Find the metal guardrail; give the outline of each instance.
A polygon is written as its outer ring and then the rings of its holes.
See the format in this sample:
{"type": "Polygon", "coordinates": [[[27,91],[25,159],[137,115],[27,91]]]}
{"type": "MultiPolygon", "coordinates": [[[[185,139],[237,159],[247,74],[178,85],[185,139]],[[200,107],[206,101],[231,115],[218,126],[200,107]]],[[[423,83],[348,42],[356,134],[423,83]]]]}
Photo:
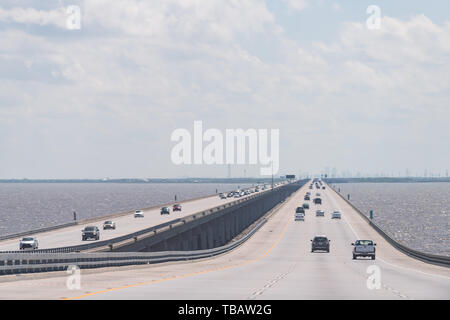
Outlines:
{"type": "Polygon", "coordinates": [[[161,230],[181,222],[185,223],[205,216],[235,205],[249,201],[267,194],[273,190],[269,189],[268,190],[231,202],[198,212],[186,217],[176,219],[129,234],[107,240],[97,241],[92,243],[72,246],[60,247],[46,249],[28,250],[0,251],[0,253],[23,254],[27,253],[31,254],[52,253],[65,253],[87,251],[91,251],[97,248],[104,248],[106,251],[108,247],[111,248],[116,244],[129,240],[136,240],[141,236],[151,233],[159,233],[161,230]]]}
{"type": "Polygon", "coordinates": [[[29,231],[21,232],[7,235],[3,236],[0,236],[0,241],[11,239],[32,234],[40,233],[68,227],[77,225],[79,223],[75,221],[73,222],[67,223],[53,226],[47,227],[42,228],[29,231]]]}
{"type": "Polygon", "coordinates": [[[225,253],[232,250],[245,242],[268,221],[264,218],[242,238],[236,241],[223,246],[211,249],[191,251],[177,251],[155,252],[142,253],[134,252],[88,253],[33,253],[29,252],[18,255],[15,253],[0,253],[0,275],[41,272],[58,271],[63,271],[72,266],[76,266],[81,269],[131,265],[162,263],[164,262],[193,260],[210,257],[225,253]]]}
{"type": "Polygon", "coordinates": [[[329,187],[346,202],[371,226],[387,241],[393,246],[400,251],[413,258],[429,263],[447,267],[450,267],[450,257],[426,253],[410,248],[400,243],[394,239],[388,234],[379,226],[371,220],[362,212],[336,190],[331,186],[329,185],[329,187]]]}

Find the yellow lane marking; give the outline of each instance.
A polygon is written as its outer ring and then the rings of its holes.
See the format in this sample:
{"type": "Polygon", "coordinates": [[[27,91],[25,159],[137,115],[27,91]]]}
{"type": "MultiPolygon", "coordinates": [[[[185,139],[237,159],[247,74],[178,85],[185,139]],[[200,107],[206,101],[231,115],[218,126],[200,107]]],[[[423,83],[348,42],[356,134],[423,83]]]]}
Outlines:
{"type": "Polygon", "coordinates": [[[283,228],[281,233],[273,245],[265,253],[258,257],[254,259],[235,264],[213,269],[190,273],[182,275],[169,277],[156,280],[152,280],[124,286],[93,292],[70,298],[65,298],[62,300],[70,300],[81,299],[86,297],[108,292],[124,289],[145,285],[154,283],[158,283],[167,281],[171,280],[180,279],[203,274],[220,271],[235,267],[243,266],[260,260],[269,254],[278,244],[285,233],[288,227],[292,220],[290,218],[283,228]]]}

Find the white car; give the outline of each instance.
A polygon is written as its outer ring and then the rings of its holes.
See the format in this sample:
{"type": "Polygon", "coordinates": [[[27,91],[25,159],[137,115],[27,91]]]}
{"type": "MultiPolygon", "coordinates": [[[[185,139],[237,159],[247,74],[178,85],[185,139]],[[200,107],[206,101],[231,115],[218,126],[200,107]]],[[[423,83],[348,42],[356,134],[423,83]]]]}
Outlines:
{"type": "Polygon", "coordinates": [[[110,220],[103,222],[103,230],[110,229],[116,230],[114,229],[116,229],[116,225],[114,221],[108,221],[110,220]]]}
{"type": "Polygon", "coordinates": [[[32,250],[38,249],[38,241],[36,238],[32,237],[25,237],[20,240],[20,250],[28,249],[34,249],[32,250]]]}
{"type": "Polygon", "coordinates": [[[331,216],[332,219],[341,219],[341,213],[338,211],[334,211],[331,216]]]}
{"type": "Polygon", "coordinates": [[[134,217],[135,218],[143,218],[144,216],[144,212],[141,210],[137,210],[136,212],[135,210],[134,217]]]}
{"type": "Polygon", "coordinates": [[[305,215],[302,213],[296,213],[295,216],[295,221],[305,221],[305,215]]]}

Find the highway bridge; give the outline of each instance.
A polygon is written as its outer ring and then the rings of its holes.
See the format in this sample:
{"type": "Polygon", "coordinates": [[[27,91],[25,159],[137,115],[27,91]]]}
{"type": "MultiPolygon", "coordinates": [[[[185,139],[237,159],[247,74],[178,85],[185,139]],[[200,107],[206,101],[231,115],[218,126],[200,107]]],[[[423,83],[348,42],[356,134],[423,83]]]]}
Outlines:
{"type": "MultiPolygon", "coordinates": [[[[93,241],[82,241],[81,230],[87,226],[98,226],[100,230],[101,240],[108,240],[127,235],[137,231],[159,225],[173,220],[187,217],[195,213],[207,210],[222,205],[234,202],[235,198],[220,199],[218,195],[214,195],[191,200],[176,202],[182,205],[182,211],[173,212],[171,207],[171,215],[160,215],[160,206],[144,209],[141,210],[145,213],[143,218],[134,218],[133,212],[123,213],[107,217],[88,219],[84,222],[71,226],[48,231],[44,232],[27,234],[27,236],[36,236],[39,242],[39,249],[46,249],[73,246],[88,244],[93,241]],[[102,225],[105,220],[113,220],[116,224],[116,229],[102,230],[102,225]]],[[[0,251],[10,251],[19,250],[19,242],[22,236],[18,237],[13,237],[6,240],[0,241],[0,251]]],[[[271,188],[268,188],[258,194],[263,194],[269,192],[271,188]]],[[[238,199],[243,200],[252,196],[248,195],[238,199]]],[[[273,188],[281,187],[280,183],[273,188]]]]}
{"type": "MultiPolygon", "coordinates": [[[[67,272],[61,272],[0,276],[0,299],[194,299],[242,299],[246,300],[269,299],[450,299],[450,268],[427,263],[411,257],[398,250],[375,230],[352,206],[329,187],[324,190],[311,189],[313,195],[319,191],[323,200],[322,205],[311,204],[311,208],[306,213],[305,221],[294,221],[295,208],[301,205],[309,184],[305,184],[266,216],[267,221],[246,241],[232,250],[219,255],[198,260],[170,262],[157,264],[81,270],[81,289],[72,291],[66,286],[67,272]],[[364,259],[352,260],[352,243],[357,239],[373,239],[377,244],[377,260],[364,259]],[[325,235],[331,240],[330,252],[311,252],[311,240],[316,234],[325,235]],[[331,219],[331,213],[338,209],[342,215],[342,220],[331,219]],[[325,217],[316,217],[314,211],[319,208],[325,210],[325,217]]],[[[214,205],[217,198],[204,200],[204,205],[214,205]]],[[[189,209],[186,203],[186,213],[195,211],[197,207],[189,209]]],[[[78,239],[80,229],[78,225],[75,232],[78,239]]]]}

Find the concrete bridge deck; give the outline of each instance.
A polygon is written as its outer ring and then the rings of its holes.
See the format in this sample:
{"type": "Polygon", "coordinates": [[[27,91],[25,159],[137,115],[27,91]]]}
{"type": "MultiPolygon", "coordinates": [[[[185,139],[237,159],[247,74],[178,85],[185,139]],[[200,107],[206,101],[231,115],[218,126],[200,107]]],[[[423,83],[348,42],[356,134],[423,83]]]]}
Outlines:
{"type": "MultiPolygon", "coordinates": [[[[144,210],[144,218],[134,218],[133,213],[123,215],[113,218],[99,218],[89,222],[83,223],[77,225],[40,233],[33,235],[37,237],[39,244],[39,249],[44,249],[80,245],[89,243],[94,240],[82,241],[81,236],[81,231],[85,226],[92,225],[98,226],[100,230],[100,240],[107,240],[129,234],[179,218],[185,217],[195,213],[210,209],[220,205],[232,202],[238,200],[234,198],[220,199],[218,195],[214,195],[194,200],[181,201],[179,202],[182,206],[182,211],[173,212],[171,207],[171,215],[160,215],[160,207],[144,210]],[[103,221],[110,220],[116,222],[116,230],[111,229],[107,230],[102,229],[103,221]]],[[[0,241],[0,251],[6,251],[19,250],[19,242],[22,237],[18,237],[11,239],[0,241]]],[[[258,193],[269,192],[270,188],[258,193]]],[[[239,199],[244,199],[249,196],[244,196],[239,199]]]]}
{"type": "Polygon", "coordinates": [[[395,299],[450,299],[450,269],[428,264],[409,257],[394,248],[374,231],[353,209],[330,188],[319,191],[324,201],[321,206],[312,204],[304,222],[293,222],[295,208],[303,203],[303,197],[307,189],[308,183],[294,194],[251,239],[241,246],[227,254],[195,262],[169,263],[158,265],[82,271],[80,290],[68,290],[66,286],[67,275],[63,273],[39,275],[5,276],[0,284],[0,299],[21,299],[185,299],[395,299]],[[372,239],[377,243],[377,260],[352,260],[351,245],[357,238],[372,239]],[[310,253],[310,239],[317,234],[326,234],[331,240],[331,253],[310,253]],[[380,271],[381,289],[369,289],[367,285],[368,269],[376,265],[380,271]],[[332,220],[329,213],[338,209],[342,214],[342,220],[332,220]],[[325,209],[325,217],[315,217],[316,208],[325,209]]]}

